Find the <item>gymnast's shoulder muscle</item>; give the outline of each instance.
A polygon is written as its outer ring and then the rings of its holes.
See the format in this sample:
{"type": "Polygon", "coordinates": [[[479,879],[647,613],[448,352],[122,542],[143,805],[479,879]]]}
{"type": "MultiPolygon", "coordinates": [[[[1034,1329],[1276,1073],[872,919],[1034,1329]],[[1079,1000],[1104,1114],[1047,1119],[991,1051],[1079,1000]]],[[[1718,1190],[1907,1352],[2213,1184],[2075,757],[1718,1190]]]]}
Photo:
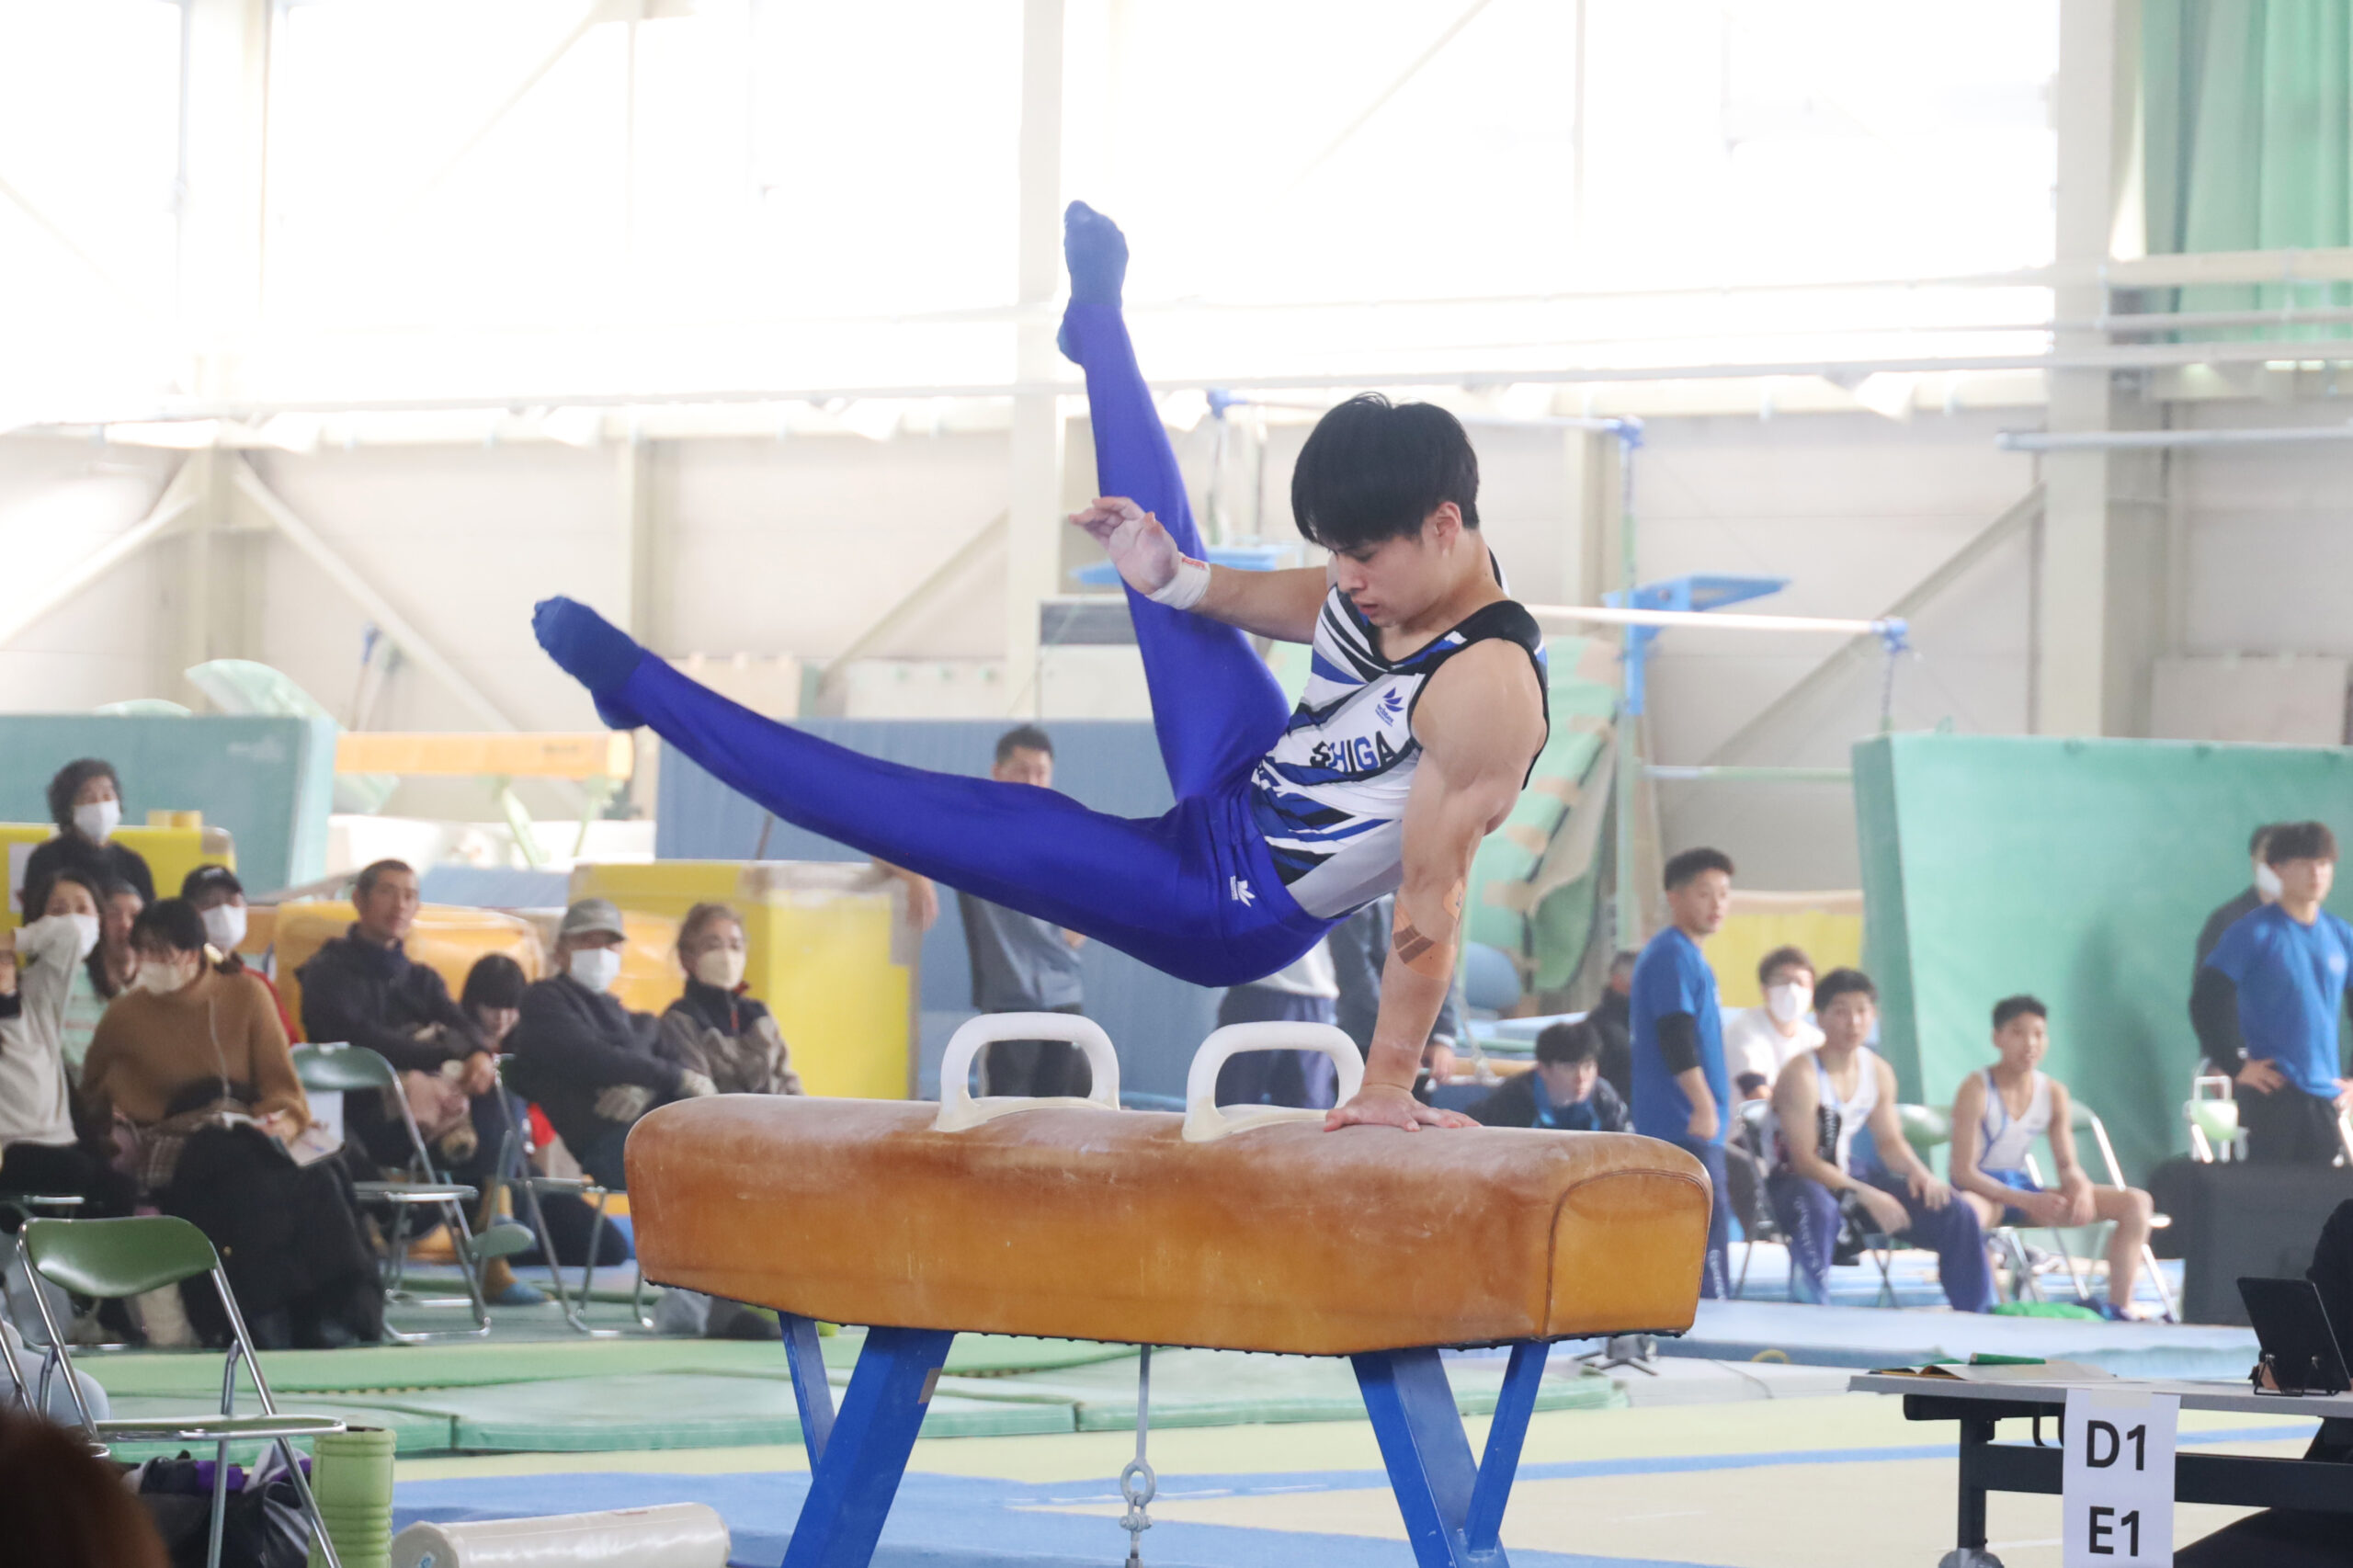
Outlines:
{"type": "Polygon", "coordinates": [[[1449,658],[1431,677],[1415,710],[1414,732],[1427,756],[1451,784],[1466,787],[1473,783],[1507,782],[1509,797],[1515,799],[1529,765],[1544,743],[1545,732],[1542,695],[1525,650],[1501,639],[1476,642],[1449,658]]]}

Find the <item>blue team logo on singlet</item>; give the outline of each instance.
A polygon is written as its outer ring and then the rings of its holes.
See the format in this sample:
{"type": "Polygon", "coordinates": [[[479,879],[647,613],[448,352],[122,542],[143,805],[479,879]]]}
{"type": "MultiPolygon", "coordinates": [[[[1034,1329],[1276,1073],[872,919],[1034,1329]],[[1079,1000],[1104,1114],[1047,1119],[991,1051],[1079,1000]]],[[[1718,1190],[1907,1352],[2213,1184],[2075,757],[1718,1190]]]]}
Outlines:
{"type": "Polygon", "coordinates": [[[1381,718],[1385,722],[1392,722],[1404,716],[1405,708],[1404,697],[1401,691],[1392,687],[1382,696],[1377,706],[1381,718]]]}

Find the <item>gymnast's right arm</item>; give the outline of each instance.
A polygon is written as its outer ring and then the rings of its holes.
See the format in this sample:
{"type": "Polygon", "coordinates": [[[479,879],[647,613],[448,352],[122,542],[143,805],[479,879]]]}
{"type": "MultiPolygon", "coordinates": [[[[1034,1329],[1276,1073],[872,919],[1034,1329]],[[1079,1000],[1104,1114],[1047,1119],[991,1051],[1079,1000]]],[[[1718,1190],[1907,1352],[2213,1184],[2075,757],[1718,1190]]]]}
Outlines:
{"type": "Polygon", "coordinates": [[[1216,567],[1184,556],[1156,517],[1125,497],[1103,497],[1069,519],[1100,542],[1128,585],[1148,599],[1234,626],[1253,634],[1294,642],[1311,642],[1331,578],[1324,568],[1299,568],[1267,573],[1216,567]]]}

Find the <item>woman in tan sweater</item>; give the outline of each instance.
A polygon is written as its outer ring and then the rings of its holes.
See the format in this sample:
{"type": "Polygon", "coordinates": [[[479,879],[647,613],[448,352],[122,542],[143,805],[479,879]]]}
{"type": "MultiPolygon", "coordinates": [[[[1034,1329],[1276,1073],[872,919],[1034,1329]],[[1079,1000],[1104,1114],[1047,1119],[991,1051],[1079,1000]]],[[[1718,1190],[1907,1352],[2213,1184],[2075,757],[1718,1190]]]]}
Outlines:
{"type": "Polygon", "coordinates": [[[176,1098],[192,1088],[225,1081],[251,1096],[251,1111],[271,1133],[291,1139],[310,1122],[309,1107],[292,1065],[286,1033],[267,989],[249,974],[221,972],[208,959],[202,916],[185,900],[170,898],[143,910],[132,926],[131,942],[140,958],[133,987],[111,1003],[97,1027],[84,1069],[84,1095],[101,1116],[111,1110],[142,1127],[165,1119],[176,1098]]]}

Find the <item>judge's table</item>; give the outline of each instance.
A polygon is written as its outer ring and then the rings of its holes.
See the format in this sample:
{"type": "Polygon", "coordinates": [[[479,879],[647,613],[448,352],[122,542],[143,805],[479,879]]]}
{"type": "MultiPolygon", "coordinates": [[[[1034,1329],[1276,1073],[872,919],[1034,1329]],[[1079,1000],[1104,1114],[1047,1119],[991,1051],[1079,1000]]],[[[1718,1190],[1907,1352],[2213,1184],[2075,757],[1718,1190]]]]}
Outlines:
{"type": "MultiPolygon", "coordinates": [[[[2314,1419],[2353,1433],[2353,1394],[2295,1396],[2254,1392],[2245,1382],[2137,1381],[2115,1378],[2093,1367],[2053,1361],[2041,1364],[1944,1367],[1874,1372],[1853,1377],[1849,1391],[1902,1397],[1906,1420],[1959,1424],[1957,1548],[1942,1559],[1941,1568],[2000,1568],[1999,1559],[1987,1551],[1986,1498],[1994,1491],[2062,1495],[2064,1433],[2061,1427],[2070,1391],[2092,1389],[2117,1395],[2145,1394],[2176,1396],[2181,1410],[2314,1419]],[[1997,1441],[1997,1423],[2006,1420],[2032,1422],[2030,1442],[1997,1441]],[[2054,1423],[2051,1442],[2044,1441],[2044,1421],[2054,1423]]],[[[2346,1515],[2353,1532],[2353,1465],[2322,1460],[2211,1452],[2177,1452],[2174,1461],[2174,1501],[2260,1508],[2277,1507],[2346,1515]]]]}

